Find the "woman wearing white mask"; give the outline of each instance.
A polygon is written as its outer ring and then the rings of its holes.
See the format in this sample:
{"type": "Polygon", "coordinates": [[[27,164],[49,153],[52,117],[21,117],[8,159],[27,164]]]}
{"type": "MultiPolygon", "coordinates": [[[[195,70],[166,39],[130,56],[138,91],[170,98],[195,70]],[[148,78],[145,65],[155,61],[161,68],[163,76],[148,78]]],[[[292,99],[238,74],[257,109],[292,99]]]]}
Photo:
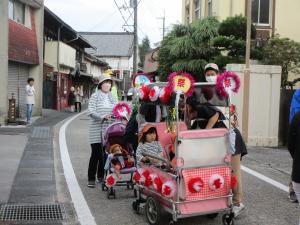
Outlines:
{"type": "Polygon", "coordinates": [[[91,97],[89,101],[88,110],[88,115],[90,116],[89,129],[89,138],[92,150],[90,159],[89,163],[88,174],[88,187],[95,187],[96,175],[97,173],[97,180],[101,182],[104,176],[104,156],[103,147],[101,141],[101,132],[104,132],[105,130],[113,121],[111,117],[113,108],[116,105],[117,101],[111,92],[112,83],[112,79],[110,75],[105,74],[99,77],[99,84],[95,93],[91,97]]]}

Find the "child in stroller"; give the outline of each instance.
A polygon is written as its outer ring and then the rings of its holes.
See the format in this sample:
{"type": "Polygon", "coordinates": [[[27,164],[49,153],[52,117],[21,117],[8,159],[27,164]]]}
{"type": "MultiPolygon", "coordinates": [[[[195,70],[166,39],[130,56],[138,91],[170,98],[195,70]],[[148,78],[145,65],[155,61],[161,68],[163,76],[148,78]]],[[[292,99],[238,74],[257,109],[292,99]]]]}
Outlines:
{"type": "Polygon", "coordinates": [[[119,144],[115,144],[110,147],[109,152],[110,153],[107,158],[105,166],[105,170],[109,170],[110,168],[114,171],[119,181],[122,178],[120,174],[122,169],[126,168],[130,168],[134,166],[134,158],[124,149],[119,144]]]}

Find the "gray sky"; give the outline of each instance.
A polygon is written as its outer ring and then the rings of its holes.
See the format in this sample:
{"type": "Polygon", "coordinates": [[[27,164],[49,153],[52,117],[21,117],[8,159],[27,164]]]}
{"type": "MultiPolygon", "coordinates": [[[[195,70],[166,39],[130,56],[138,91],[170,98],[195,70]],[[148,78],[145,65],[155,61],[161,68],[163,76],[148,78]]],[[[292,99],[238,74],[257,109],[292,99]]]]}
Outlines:
{"type": "MultiPolygon", "coordinates": [[[[100,31],[111,32],[124,31],[123,24],[124,26],[124,21],[113,0],[45,0],[45,5],[52,11],[73,28],[78,31],[100,31]]],[[[181,8],[182,0],[138,0],[139,4],[138,21],[139,30],[138,28],[139,42],[147,34],[152,44],[161,41],[162,37],[162,20],[156,19],[159,17],[163,17],[164,9],[166,16],[166,28],[168,29],[173,24],[181,22],[181,8]]],[[[126,4],[129,4],[129,0],[115,0],[117,4],[121,7],[126,4]]],[[[129,16],[131,11],[121,9],[121,10],[126,20],[129,16]]],[[[128,22],[129,26],[133,24],[133,14],[128,22]]],[[[128,30],[132,31],[133,27],[124,27],[128,30]]]]}

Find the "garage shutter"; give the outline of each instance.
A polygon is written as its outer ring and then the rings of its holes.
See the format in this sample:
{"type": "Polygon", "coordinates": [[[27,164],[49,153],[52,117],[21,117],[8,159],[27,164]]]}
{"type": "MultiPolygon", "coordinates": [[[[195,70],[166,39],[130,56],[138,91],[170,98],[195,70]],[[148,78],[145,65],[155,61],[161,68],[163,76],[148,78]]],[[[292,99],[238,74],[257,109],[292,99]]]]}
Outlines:
{"type": "Polygon", "coordinates": [[[14,98],[16,99],[17,111],[17,115],[21,118],[26,118],[26,103],[25,99],[26,99],[25,91],[25,87],[27,84],[27,80],[29,76],[29,66],[25,64],[17,63],[13,62],[9,62],[8,77],[8,98],[11,98],[13,92],[14,94],[14,98]]]}

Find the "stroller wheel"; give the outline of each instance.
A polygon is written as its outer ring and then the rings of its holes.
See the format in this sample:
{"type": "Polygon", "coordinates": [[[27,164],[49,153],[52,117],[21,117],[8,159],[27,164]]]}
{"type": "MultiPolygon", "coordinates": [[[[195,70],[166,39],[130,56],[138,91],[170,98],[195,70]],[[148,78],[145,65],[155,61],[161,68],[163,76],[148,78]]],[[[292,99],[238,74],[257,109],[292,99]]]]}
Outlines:
{"type": "Polygon", "coordinates": [[[107,198],[110,199],[111,195],[115,200],[116,196],[115,189],[112,188],[114,187],[110,187],[107,192],[107,198]]]}
{"type": "Polygon", "coordinates": [[[146,201],[145,212],[145,213],[147,220],[150,225],[160,225],[165,224],[162,220],[161,207],[158,201],[156,200],[152,197],[148,197],[146,201]]]}
{"type": "Polygon", "coordinates": [[[217,217],[218,215],[218,213],[214,213],[206,215],[209,219],[213,219],[217,217]]]}
{"type": "Polygon", "coordinates": [[[233,221],[234,216],[232,212],[231,214],[224,214],[222,218],[223,225],[234,225],[234,219],[233,221]]]}
{"type": "Polygon", "coordinates": [[[133,201],[132,203],[132,207],[135,212],[138,213],[139,203],[137,201],[133,201]]]}

